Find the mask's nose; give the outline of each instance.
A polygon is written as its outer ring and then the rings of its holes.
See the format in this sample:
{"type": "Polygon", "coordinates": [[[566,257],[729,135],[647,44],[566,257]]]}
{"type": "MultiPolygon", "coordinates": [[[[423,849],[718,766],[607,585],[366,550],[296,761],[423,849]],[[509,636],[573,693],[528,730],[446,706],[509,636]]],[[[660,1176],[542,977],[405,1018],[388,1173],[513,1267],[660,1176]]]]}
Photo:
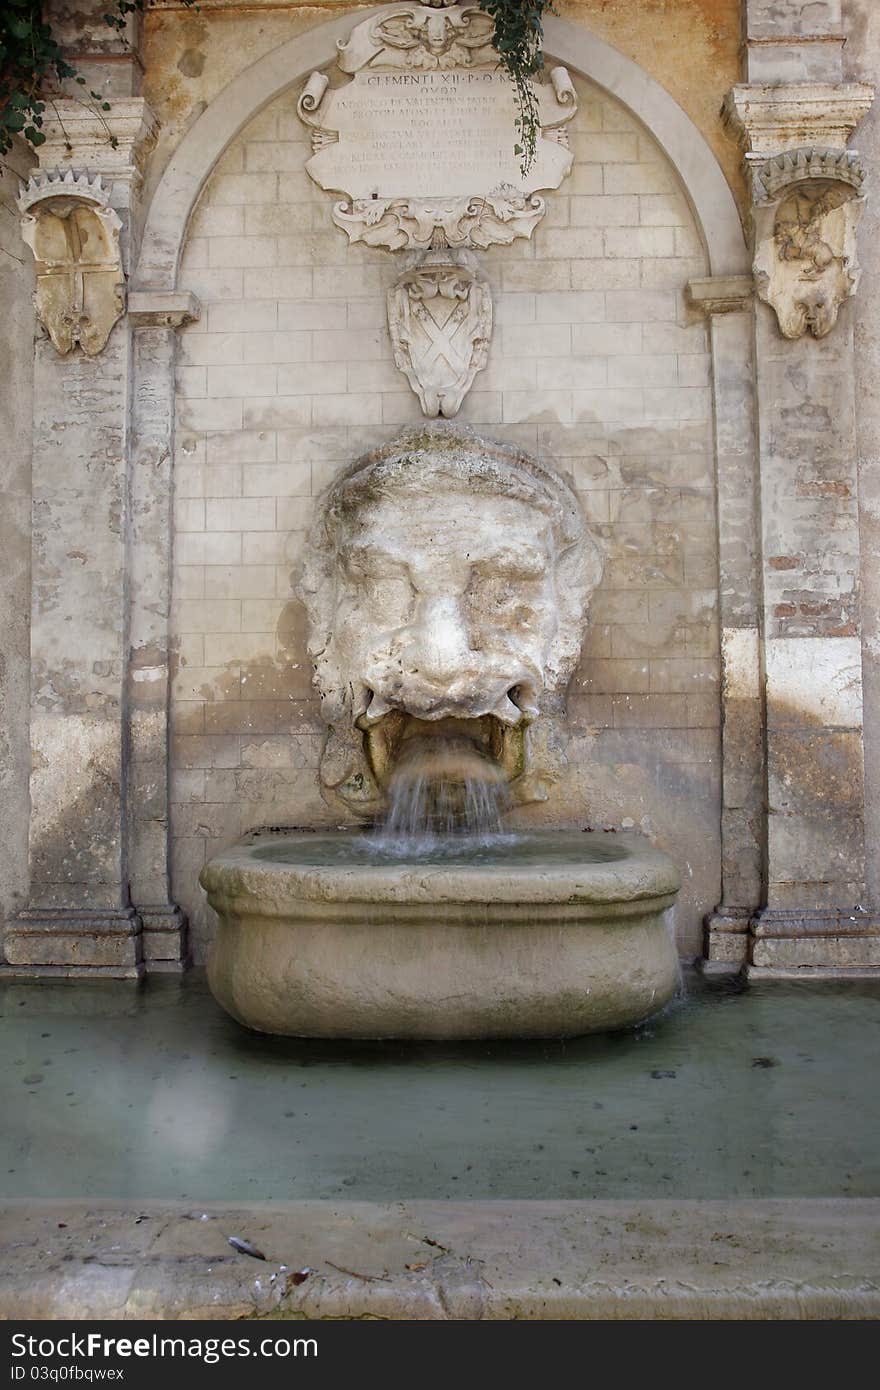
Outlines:
{"type": "Polygon", "coordinates": [[[456,596],[425,596],[421,599],[416,623],[411,630],[411,636],[406,655],[407,674],[437,684],[450,681],[461,675],[470,664],[473,658],[460,601],[456,596]]]}

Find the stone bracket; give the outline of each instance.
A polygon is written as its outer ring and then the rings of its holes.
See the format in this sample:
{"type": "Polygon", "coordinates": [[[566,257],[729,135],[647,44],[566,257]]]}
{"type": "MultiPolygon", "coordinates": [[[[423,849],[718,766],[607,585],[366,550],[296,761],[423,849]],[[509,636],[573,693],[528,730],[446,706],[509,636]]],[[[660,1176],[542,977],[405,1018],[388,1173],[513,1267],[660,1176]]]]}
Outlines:
{"type": "Polygon", "coordinates": [[[751,276],[711,276],[711,277],[692,279],[687,283],[687,294],[691,304],[708,316],[734,312],[742,312],[748,308],[753,299],[755,287],[751,276]]]}
{"type": "Polygon", "coordinates": [[[48,104],[44,114],[42,132],[46,139],[37,152],[41,168],[87,168],[101,173],[106,178],[136,187],[140,185],[147,156],[157,137],[158,123],[147,102],[141,97],[113,97],[110,112],[103,112],[94,104],[74,98],[58,97],[48,104]]]}
{"type": "Polygon", "coordinates": [[[167,327],[178,328],[190,322],[197,322],[201,315],[201,306],[196,296],[190,291],[147,290],[132,291],[129,295],[128,304],[129,319],[133,327],[167,327]]]}

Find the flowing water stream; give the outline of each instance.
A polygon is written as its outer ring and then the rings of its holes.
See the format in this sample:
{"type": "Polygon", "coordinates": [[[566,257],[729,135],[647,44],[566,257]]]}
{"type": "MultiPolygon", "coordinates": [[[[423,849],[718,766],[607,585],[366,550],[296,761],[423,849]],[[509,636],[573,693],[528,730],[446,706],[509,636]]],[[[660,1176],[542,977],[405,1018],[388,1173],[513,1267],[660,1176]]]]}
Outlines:
{"type": "Polygon", "coordinates": [[[387,814],[369,838],[373,847],[387,855],[408,857],[415,853],[459,852],[465,839],[474,847],[497,843],[503,838],[502,817],[508,805],[507,786],[503,771],[464,737],[414,737],[405,743],[389,784],[387,814]]]}

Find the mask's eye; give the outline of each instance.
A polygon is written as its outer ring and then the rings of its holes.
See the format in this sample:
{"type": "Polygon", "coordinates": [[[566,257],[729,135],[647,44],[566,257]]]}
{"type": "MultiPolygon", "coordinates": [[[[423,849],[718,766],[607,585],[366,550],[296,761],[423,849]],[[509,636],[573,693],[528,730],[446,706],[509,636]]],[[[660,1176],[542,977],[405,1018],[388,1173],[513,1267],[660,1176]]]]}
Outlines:
{"type": "Polygon", "coordinates": [[[415,596],[409,579],[404,575],[386,575],[377,577],[366,576],[361,579],[359,586],[361,602],[359,606],[369,612],[371,622],[384,629],[404,626],[412,617],[415,596]]]}
{"type": "Polygon", "coordinates": [[[520,573],[514,573],[505,568],[475,567],[471,574],[466,596],[467,607],[474,620],[491,625],[495,622],[507,624],[518,624],[530,621],[539,605],[544,588],[544,578],[527,577],[520,573]]]}

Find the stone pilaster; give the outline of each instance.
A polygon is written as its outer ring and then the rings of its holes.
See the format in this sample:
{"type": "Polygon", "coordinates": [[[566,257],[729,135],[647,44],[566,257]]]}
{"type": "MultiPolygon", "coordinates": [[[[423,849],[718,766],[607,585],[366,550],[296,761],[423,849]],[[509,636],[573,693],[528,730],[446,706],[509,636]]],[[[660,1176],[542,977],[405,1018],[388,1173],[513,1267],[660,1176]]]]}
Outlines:
{"type": "Polygon", "coordinates": [[[728,116],[741,137],[753,190],[756,282],[761,300],[756,307],[754,348],[758,400],[760,633],[758,664],[764,692],[766,739],[766,833],[763,901],[748,930],[749,973],[776,974],[868,969],[880,964],[880,917],[866,898],[860,624],[860,556],[851,297],[859,281],[854,252],[861,174],[845,145],[874,95],[866,84],[841,82],[839,5],[816,6],[793,1],[748,0],[746,72],[751,81],[734,89],[727,103],[728,116]]]}
{"type": "MultiPolygon", "coordinates": [[[[139,977],[150,954],[150,935],[162,935],[161,957],[180,960],[181,919],[152,881],[146,898],[138,900],[143,859],[130,829],[152,804],[134,753],[140,731],[138,685],[130,676],[132,633],[140,620],[132,604],[131,554],[133,533],[144,521],[144,490],[132,463],[132,327],[126,315],[113,328],[103,349],[88,353],[79,342],[60,352],[47,335],[38,336],[35,352],[31,638],[31,805],[28,904],[6,931],[6,962],[16,973],[96,973],[139,977]],[[143,921],[160,910],[165,914],[145,939],[143,921]]],[[[141,97],[120,97],[106,114],[61,97],[48,109],[40,170],[102,180],[109,204],[120,221],[121,269],[127,273],[135,238],[142,165],[154,134],[154,120],[141,97]]]]}
{"type": "Polygon", "coordinates": [[[842,78],[842,54],[844,38],[840,0],[772,0],[746,0],[744,21],[746,45],[745,58],[745,76],[750,83],[839,83],[842,78]]]}
{"type": "MultiPolygon", "coordinates": [[[[854,302],[855,388],[858,407],[860,546],[862,562],[862,650],[866,791],[866,875],[870,901],[880,902],[880,202],[872,196],[865,206],[859,232],[863,287],[854,302]]],[[[850,37],[845,50],[845,75],[849,81],[874,77],[880,48],[880,8],[869,0],[846,0],[844,15],[850,37]]],[[[880,186],[880,110],[876,104],[859,130],[858,143],[868,187],[875,190],[880,186]]]]}
{"type": "Polygon", "coordinates": [[[174,365],[178,327],[199,317],[199,305],[190,293],[138,292],[129,297],[129,322],[133,330],[134,377],[130,490],[132,515],[130,533],[129,568],[130,608],[128,682],[130,794],[128,800],[129,869],[131,892],[143,924],[143,958],[150,971],[179,969],[185,958],[184,916],[170,898],[168,766],[170,668],[169,637],[171,586],[173,426],[174,418],[174,365]]]}
{"type": "Polygon", "coordinates": [[[715,415],[719,536],[719,595],[722,671],[722,900],[706,922],[705,964],[709,969],[737,969],[746,962],[749,922],[763,901],[764,853],[763,783],[764,779],[763,703],[760,678],[758,473],[757,469],[754,374],[754,287],[751,277],[712,277],[689,282],[689,302],[709,316],[716,397],[715,415]]]}
{"type": "Polygon", "coordinates": [[[110,8],[103,0],[46,0],[44,11],[51,22],[53,34],[65,52],[65,56],[85,80],[85,87],[76,87],[75,95],[94,90],[105,100],[140,95],[143,69],[140,52],[143,24],[143,14],[134,10],[126,16],[122,29],[107,24],[104,17],[110,8]]]}

